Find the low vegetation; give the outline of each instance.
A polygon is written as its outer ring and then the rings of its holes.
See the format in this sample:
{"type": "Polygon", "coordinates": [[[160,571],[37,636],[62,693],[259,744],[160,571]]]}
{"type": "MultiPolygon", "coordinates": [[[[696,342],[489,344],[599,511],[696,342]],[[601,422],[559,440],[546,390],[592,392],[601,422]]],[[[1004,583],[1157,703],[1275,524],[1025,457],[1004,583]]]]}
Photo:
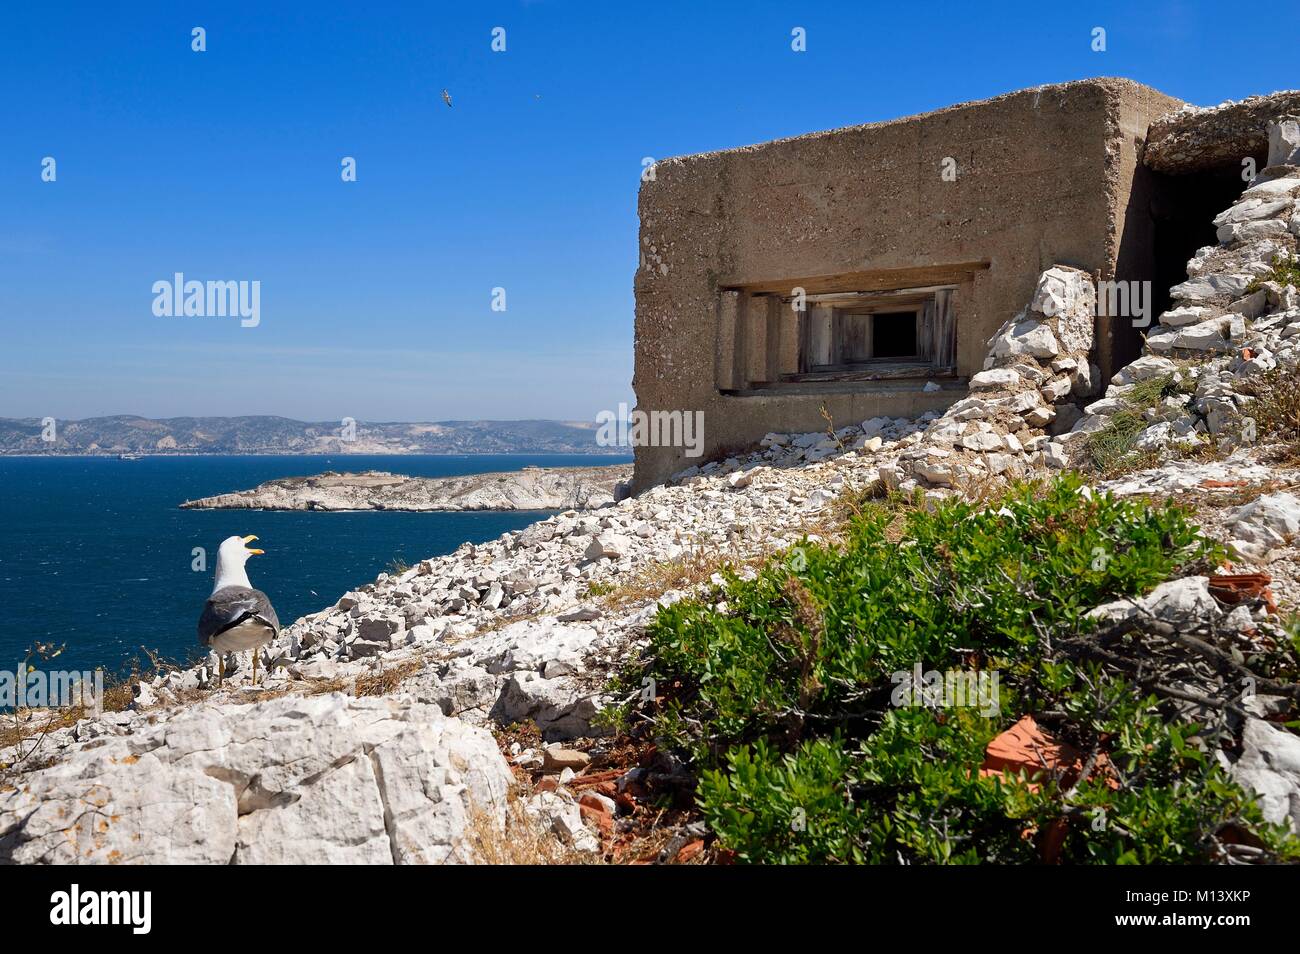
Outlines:
{"type": "MultiPolygon", "coordinates": [[[[722,849],[747,862],[997,863],[1182,863],[1222,858],[1229,845],[1249,844],[1258,857],[1300,859],[1300,840],[1264,822],[1252,800],[1221,769],[1214,758],[1228,731],[1223,718],[1204,726],[1184,721],[1159,666],[1126,665],[1122,653],[1141,658],[1144,636],[1132,633],[1100,653],[1087,611],[1110,600],[1142,594],[1184,570],[1208,568],[1222,556],[1172,503],[1156,507],[1084,492],[1073,477],[1020,488],[986,507],[955,501],[906,511],[899,541],[899,507],[862,499],[840,544],[801,543],[745,581],[729,572],[724,587],[661,609],[650,628],[647,655],[623,673],[614,691],[629,701],[628,721],[649,725],[660,745],[677,754],[695,779],[695,800],[722,849]],[[1081,753],[1074,772],[982,772],[988,743],[1028,713],[1053,738],[1081,753]],[[997,691],[977,705],[911,704],[899,688],[918,664],[923,671],[998,673],[997,691]]],[[[1295,646],[1249,662],[1262,679],[1296,677],[1295,646]]]]}
{"type": "Polygon", "coordinates": [[[1247,287],[1247,291],[1252,293],[1262,287],[1264,282],[1272,281],[1280,285],[1291,285],[1300,289],[1300,261],[1290,252],[1274,256],[1271,271],[1263,276],[1253,279],[1247,287]]]}
{"type": "Polygon", "coordinates": [[[761,558],[742,556],[736,551],[714,546],[700,546],[689,550],[675,559],[653,563],[639,570],[624,581],[617,584],[600,581],[594,581],[588,585],[587,595],[601,600],[605,606],[615,609],[623,609],[653,601],[671,590],[689,589],[707,582],[716,574],[722,572],[736,573],[745,567],[757,564],[761,558]]]}
{"type": "Polygon", "coordinates": [[[1134,445],[1139,434],[1153,422],[1146,417],[1148,412],[1159,407],[1165,398],[1174,394],[1184,385],[1171,373],[1135,383],[1123,396],[1126,406],[1109,417],[1104,427],[1088,436],[1086,447],[1088,460],[1094,470],[1107,477],[1151,465],[1158,461],[1159,455],[1137,449],[1134,445]]]}
{"type": "Polygon", "coordinates": [[[1279,367],[1255,376],[1241,385],[1241,390],[1253,398],[1248,413],[1254,431],[1253,440],[1281,444],[1281,457],[1288,462],[1300,461],[1300,376],[1295,368],[1279,367]]]}

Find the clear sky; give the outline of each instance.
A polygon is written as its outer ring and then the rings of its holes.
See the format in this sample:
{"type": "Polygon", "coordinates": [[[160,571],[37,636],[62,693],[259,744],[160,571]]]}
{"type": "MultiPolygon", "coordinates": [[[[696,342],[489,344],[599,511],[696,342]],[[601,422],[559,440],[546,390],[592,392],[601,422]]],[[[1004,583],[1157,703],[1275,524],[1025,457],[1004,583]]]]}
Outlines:
{"type": "Polygon", "coordinates": [[[1209,2],[962,4],[925,3],[601,2],[448,3],[128,2],[95,2],[6,3],[0,24],[0,416],[275,414],[314,420],[420,420],[541,417],[591,420],[598,411],[631,401],[636,202],[642,159],[719,149],[815,130],[897,117],[1038,84],[1103,75],[1127,76],[1201,105],[1299,85],[1300,5],[1209,2]],[[260,325],[246,329],[233,318],[155,317],[153,284],[180,271],[189,279],[260,281],[260,325]],[[356,158],[357,182],[341,181],[342,158],[356,158]],[[807,52],[791,50],[793,28],[806,29],[807,52]],[[206,30],[206,52],[192,51],[193,27],[206,30]],[[1106,28],[1106,51],[1091,50],[1096,26],[1106,28]],[[41,181],[46,156],[55,158],[55,182],[41,181]],[[490,48],[497,26],[505,28],[506,52],[490,48]],[[506,311],[490,308],[496,287],[506,290],[506,311]]]}

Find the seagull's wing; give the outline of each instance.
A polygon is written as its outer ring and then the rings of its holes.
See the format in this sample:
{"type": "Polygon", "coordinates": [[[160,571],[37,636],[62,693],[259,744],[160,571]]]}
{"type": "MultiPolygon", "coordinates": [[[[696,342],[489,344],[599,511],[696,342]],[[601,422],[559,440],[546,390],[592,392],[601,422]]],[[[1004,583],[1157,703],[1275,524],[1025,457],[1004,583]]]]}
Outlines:
{"type": "Polygon", "coordinates": [[[228,586],[214,592],[206,603],[198,624],[198,635],[200,643],[206,646],[222,633],[251,619],[259,621],[271,627],[277,635],[281,629],[275,611],[266,595],[259,590],[240,586],[228,586]]]}

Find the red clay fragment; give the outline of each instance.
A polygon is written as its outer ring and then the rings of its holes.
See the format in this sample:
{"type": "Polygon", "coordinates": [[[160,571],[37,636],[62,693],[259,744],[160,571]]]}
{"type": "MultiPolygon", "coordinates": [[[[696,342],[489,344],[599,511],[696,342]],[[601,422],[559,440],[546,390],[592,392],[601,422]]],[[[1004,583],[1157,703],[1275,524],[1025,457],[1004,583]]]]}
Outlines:
{"type": "Polygon", "coordinates": [[[704,845],[703,839],[696,839],[683,846],[679,851],[675,859],[677,863],[686,863],[702,852],[704,845]]]}
{"type": "MultiPolygon", "coordinates": [[[[1032,716],[1026,715],[1010,728],[991,741],[986,748],[986,757],[979,773],[986,776],[1005,773],[1016,774],[1023,772],[1030,779],[1052,777],[1059,777],[1061,786],[1073,785],[1083,768],[1083,756],[1069,744],[1056,742],[1039,728],[1032,716]]],[[[1104,776],[1111,787],[1118,787],[1105,754],[1099,754],[1093,768],[1094,775],[1104,776]]]]}
{"type": "Polygon", "coordinates": [[[610,814],[602,808],[594,807],[590,804],[579,802],[580,813],[583,820],[598,827],[603,835],[612,834],[613,826],[613,820],[610,814]]]}
{"type": "Polygon", "coordinates": [[[1015,774],[1022,771],[1030,778],[1062,770],[1078,761],[1079,753],[1068,745],[1058,745],[1039,728],[1032,716],[1026,715],[1010,728],[991,741],[986,748],[986,758],[981,769],[982,774],[1008,773],[1015,774]]]}
{"type": "Polygon", "coordinates": [[[1251,599],[1263,599],[1270,613],[1275,613],[1277,609],[1275,598],[1269,586],[1273,579],[1268,573],[1237,573],[1235,574],[1217,574],[1209,577],[1208,587],[1212,595],[1221,602],[1230,605],[1236,605],[1251,599]]]}
{"type": "Polygon", "coordinates": [[[625,773],[620,768],[606,771],[577,776],[570,780],[569,787],[576,789],[599,784],[608,781],[613,781],[625,773]]]}

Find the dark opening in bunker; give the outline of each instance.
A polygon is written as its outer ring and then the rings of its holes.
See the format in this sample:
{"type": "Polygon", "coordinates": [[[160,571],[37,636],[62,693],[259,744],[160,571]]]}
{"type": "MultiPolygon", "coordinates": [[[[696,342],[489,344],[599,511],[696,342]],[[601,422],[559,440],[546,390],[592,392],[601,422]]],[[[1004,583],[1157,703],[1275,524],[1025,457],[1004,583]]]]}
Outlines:
{"type": "MultiPolygon", "coordinates": [[[[1144,336],[1149,333],[1161,314],[1172,306],[1170,288],[1187,280],[1187,264],[1200,248],[1218,245],[1214,218],[1232,204],[1248,186],[1241,163],[1225,164],[1221,160],[1178,174],[1158,173],[1141,166],[1136,172],[1125,215],[1115,275],[1120,287],[1118,300],[1133,306],[1127,311],[1113,308],[1115,301],[1100,288],[1098,361],[1107,376],[1136,359],[1142,352],[1144,336]]],[[[1257,168],[1264,168],[1266,154],[1252,156],[1257,168]]]]}
{"type": "MultiPolygon", "coordinates": [[[[1200,248],[1219,244],[1213,219],[1232,204],[1250,184],[1242,178],[1243,166],[1236,165],[1177,175],[1152,174],[1152,196],[1150,208],[1153,225],[1153,319],[1172,305],[1169,289],[1187,279],[1186,265],[1200,248]]],[[[1257,157],[1257,166],[1262,169],[1266,156],[1257,157]]]]}
{"type": "Polygon", "coordinates": [[[873,317],[872,326],[872,355],[877,358],[901,358],[916,357],[918,353],[917,322],[918,314],[915,310],[904,312],[876,312],[873,317]]]}

